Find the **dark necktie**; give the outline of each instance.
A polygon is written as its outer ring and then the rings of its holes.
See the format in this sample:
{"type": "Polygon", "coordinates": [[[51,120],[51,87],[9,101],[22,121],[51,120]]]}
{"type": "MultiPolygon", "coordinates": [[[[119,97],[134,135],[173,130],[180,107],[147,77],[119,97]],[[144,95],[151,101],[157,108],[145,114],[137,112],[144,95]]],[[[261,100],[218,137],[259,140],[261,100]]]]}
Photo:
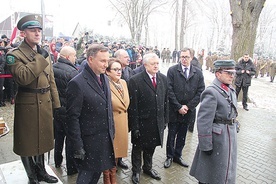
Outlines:
{"type": "Polygon", "coordinates": [[[184,74],[186,78],[188,78],[187,73],[187,69],[189,69],[185,67],[184,70],[184,74]]]}
{"type": "Polygon", "coordinates": [[[155,89],[157,85],[156,86],[156,82],[155,77],[152,77],[152,82],[155,89]]]}
{"type": "Polygon", "coordinates": [[[97,79],[99,84],[102,89],[103,89],[102,80],[101,82],[100,76],[97,76],[97,79]]]}

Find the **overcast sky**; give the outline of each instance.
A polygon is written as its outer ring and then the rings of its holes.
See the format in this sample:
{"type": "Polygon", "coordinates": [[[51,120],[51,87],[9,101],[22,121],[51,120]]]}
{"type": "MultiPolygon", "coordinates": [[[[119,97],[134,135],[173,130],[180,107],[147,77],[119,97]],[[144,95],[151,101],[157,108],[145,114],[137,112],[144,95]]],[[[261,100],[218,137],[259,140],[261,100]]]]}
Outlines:
{"type": "MultiPolygon", "coordinates": [[[[44,0],[46,14],[53,15],[54,27],[54,36],[58,36],[58,33],[61,32],[65,35],[71,36],[77,24],[79,23],[81,30],[86,28],[100,34],[118,37],[123,36],[130,37],[129,31],[126,25],[118,22],[118,18],[110,5],[109,0],[90,1],[87,4],[87,0],[78,0],[74,1],[64,0],[44,0]],[[111,26],[108,26],[108,21],[111,21],[111,26]]],[[[174,24],[173,26],[174,18],[169,14],[173,12],[169,4],[169,7],[164,10],[166,11],[154,16],[154,22],[151,23],[151,30],[154,36],[149,38],[162,47],[167,44],[173,47],[174,33],[174,24]]],[[[23,11],[21,12],[41,13],[41,0],[2,0],[1,2],[0,21],[9,16],[12,12],[23,11]]],[[[276,0],[266,0],[266,6],[276,6],[276,0]]]]}
{"type": "MultiPolygon", "coordinates": [[[[56,35],[60,32],[66,35],[72,35],[75,28],[78,23],[82,29],[88,28],[89,29],[94,30],[94,32],[101,32],[102,35],[109,34],[119,34],[126,33],[126,27],[122,28],[114,21],[112,23],[112,31],[108,25],[108,21],[114,19],[115,14],[112,10],[109,4],[108,0],[92,1],[88,4],[86,0],[78,0],[74,1],[62,0],[44,0],[46,14],[53,15],[54,27],[54,34],[56,35]],[[121,29],[118,31],[116,30],[121,29]]],[[[0,19],[7,17],[13,12],[21,11],[24,12],[37,13],[41,13],[41,0],[6,0],[1,3],[0,19]]]]}

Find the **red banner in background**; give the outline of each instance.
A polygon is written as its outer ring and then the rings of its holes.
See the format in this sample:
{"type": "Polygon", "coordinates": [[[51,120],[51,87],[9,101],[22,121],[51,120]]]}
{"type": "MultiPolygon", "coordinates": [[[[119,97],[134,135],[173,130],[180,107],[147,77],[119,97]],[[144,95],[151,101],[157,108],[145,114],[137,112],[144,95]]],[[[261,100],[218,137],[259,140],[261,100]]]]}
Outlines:
{"type": "Polygon", "coordinates": [[[15,38],[17,34],[17,29],[18,31],[17,27],[14,27],[10,40],[11,43],[13,43],[13,41],[15,38]]]}

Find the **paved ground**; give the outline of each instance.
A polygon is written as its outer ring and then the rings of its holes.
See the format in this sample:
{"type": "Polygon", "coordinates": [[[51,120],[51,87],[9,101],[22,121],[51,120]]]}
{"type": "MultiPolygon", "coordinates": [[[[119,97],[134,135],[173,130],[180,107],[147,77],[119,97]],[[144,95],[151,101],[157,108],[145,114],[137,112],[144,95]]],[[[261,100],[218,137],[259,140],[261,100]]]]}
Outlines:
{"type": "MultiPolygon", "coordinates": [[[[238,135],[238,157],[237,180],[237,184],[269,184],[276,183],[276,130],[275,126],[276,120],[276,100],[275,95],[276,87],[276,83],[270,83],[268,78],[252,79],[252,85],[249,89],[251,101],[253,102],[249,104],[250,111],[243,110],[239,101],[239,119],[242,125],[240,133],[238,135]]],[[[174,184],[184,183],[193,184],[198,183],[195,179],[189,175],[189,168],[185,168],[173,163],[172,167],[168,169],[164,169],[163,165],[165,158],[165,148],[158,147],[154,155],[153,168],[155,169],[161,174],[162,180],[158,181],[152,179],[142,173],[141,176],[141,184],[155,183],[174,184]]],[[[2,164],[18,160],[20,158],[12,152],[13,130],[12,126],[13,116],[13,106],[8,104],[7,107],[0,107],[0,116],[3,116],[11,129],[10,133],[0,139],[0,164],[2,164]]],[[[183,151],[183,159],[191,165],[197,144],[197,130],[195,129],[194,133],[188,133],[187,136],[186,145],[183,151]]],[[[64,162],[61,169],[55,169],[53,161],[53,151],[51,151],[50,166],[63,183],[70,184],[76,183],[75,182],[77,175],[67,177],[64,162]]],[[[119,169],[117,173],[118,184],[131,183],[131,170],[123,170],[119,169]]],[[[214,77],[214,75],[207,71],[204,71],[206,84],[207,86],[214,77]]],[[[161,72],[165,73],[167,69],[168,65],[162,65],[161,72]]],[[[130,156],[124,160],[130,167],[130,156]]],[[[166,141],[167,130],[166,131],[164,143],[166,141]]],[[[102,177],[99,182],[102,183],[102,177]]]]}

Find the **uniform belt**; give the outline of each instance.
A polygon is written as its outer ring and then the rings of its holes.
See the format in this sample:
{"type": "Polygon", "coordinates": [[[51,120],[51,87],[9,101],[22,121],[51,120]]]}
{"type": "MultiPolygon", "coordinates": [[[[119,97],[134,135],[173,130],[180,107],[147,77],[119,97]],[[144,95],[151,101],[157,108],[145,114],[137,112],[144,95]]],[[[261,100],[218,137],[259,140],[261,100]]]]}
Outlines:
{"type": "Polygon", "coordinates": [[[236,120],[237,119],[233,118],[230,120],[216,119],[215,118],[214,123],[223,124],[233,125],[236,121],[236,120]]]}
{"type": "Polygon", "coordinates": [[[39,93],[44,94],[48,92],[50,90],[50,86],[49,86],[45,88],[37,88],[33,89],[29,88],[21,87],[18,88],[18,91],[22,92],[31,93],[39,93]]]}

